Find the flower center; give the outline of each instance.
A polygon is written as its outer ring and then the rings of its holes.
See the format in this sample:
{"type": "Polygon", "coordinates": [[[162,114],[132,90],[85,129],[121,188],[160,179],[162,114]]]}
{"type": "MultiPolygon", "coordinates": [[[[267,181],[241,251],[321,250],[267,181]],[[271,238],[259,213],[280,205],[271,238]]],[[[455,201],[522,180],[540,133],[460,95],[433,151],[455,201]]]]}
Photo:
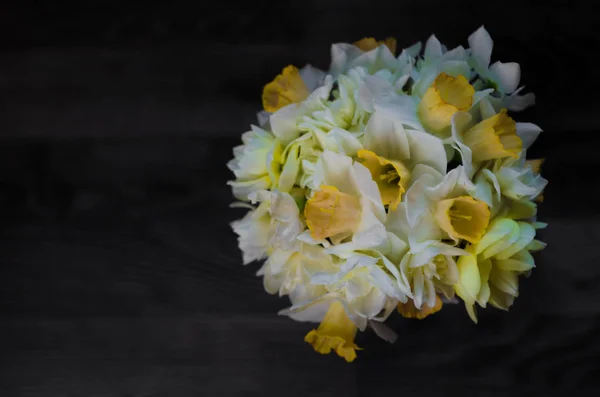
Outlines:
{"type": "Polygon", "coordinates": [[[359,222],[362,210],[359,198],[339,191],[338,189],[332,186],[322,186],[320,190],[316,191],[313,197],[307,201],[304,211],[307,225],[313,238],[318,239],[323,239],[334,236],[336,240],[340,240],[351,235],[359,222]]]}
{"type": "Polygon", "coordinates": [[[438,203],[435,216],[441,229],[445,231],[452,239],[463,239],[471,243],[476,243],[480,240],[486,229],[489,223],[490,215],[490,211],[486,203],[472,198],[468,196],[463,196],[455,198],[443,200],[438,203]]]}
{"type": "Polygon", "coordinates": [[[400,161],[387,159],[377,155],[372,151],[361,149],[357,155],[362,160],[362,164],[370,171],[372,178],[377,184],[383,204],[388,205],[394,210],[401,201],[401,196],[407,189],[410,177],[410,173],[406,167],[400,161]]]}
{"type": "Polygon", "coordinates": [[[440,73],[431,86],[428,88],[420,102],[417,111],[422,123],[427,130],[440,136],[445,137],[449,135],[452,116],[457,112],[462,111],[466,111],[472,106],[472,99],[475,91],[464,76],[453,77],[445,73],[440,73]]]}
{"type": "Polygon", "coordinates": [[[398,185],[401,179],[399,174],[395,167],[391,164],[386,164],[382,169],[380,176],[380,179],[385,182],[392,185],[398,185]]]}

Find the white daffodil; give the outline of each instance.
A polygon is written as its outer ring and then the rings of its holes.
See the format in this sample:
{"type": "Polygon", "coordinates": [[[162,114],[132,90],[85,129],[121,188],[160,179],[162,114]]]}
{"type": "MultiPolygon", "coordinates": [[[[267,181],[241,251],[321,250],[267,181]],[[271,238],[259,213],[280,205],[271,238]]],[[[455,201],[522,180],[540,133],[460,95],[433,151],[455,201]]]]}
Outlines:
{"type": "Polygon", "coordinates": [[[251,130],[242,135],[242,140],[243,144],[234,148],[234,158],[227,165],[233,172],[237,179],[227,183],[232,187],[234,196],[240,200],[247,201],[249,195],[253,192],[264,189],[268,189],[277,185],[280,173],[282,145],[271,132],[255,126],[251,126],[251,130]]]}
{"type": "Polygon", "coordinates": [[[497,218],[490,225],[489,229],[480,242],[467,248],[470,254],[462,257],[458,260],[459,280],[455,287],[456,292],[463,300],[472,321],[477,322],[475,303],[485,308],[488,302],[495,307],[506,310],[511,306],[514,300],[518,295],[518,277],[523,274],[527,275],[534,266],[534,260],[530,253],[544,248],[545,244],[535,239],[536,229],[545,225],[520,222],[505,218],[497,218]]]}
{"type": "MultiPolygon", "coordinates": [[[[515,123],[504,111],[497,114],[486,99],[481,101],[481,117],[483,121],[475,124],[471,115],[464,113],[456,114],[453,119],[452,132],[453,144],[460,153],[465,170],[474,183],[470,190],[473,196],[487,203],[491,207],[493,217],[501,210],[503,196],[513,200],[508,207],[505,202],[503,209],[507,212],[512,204],[517,205],[513,201],[532,200],[539,196],[548,182],[539,173],[539,161],[535,162],[526,161],[526,152],[542,130],[532,123],[515,123]]],[[[533,209],[531,205],[525,204],[533,209]]]]}
{"type": "Polygon", "coordinates": [[[522,151],[530,147],[541,131],[539,127],[531,123],[516,123],[507,113],[506,109],[502,109],[498,114],[488,99],[484,98],[479,102],[479,112],[466,113],[458,112],[452,116],[452,137],[448,140],[459,153],[468,176],[471,177],[486,162],[511,158],[515,160],[521,158],[522,151]]]}
{"type": "Polygon", "coordinates": [[[364,39],[353,44],[343,43],[333,44],[331,47],[331,61],[329,73],[336,78],[340,75],[355,67],[365,67],[371,74],[383,69],[396,71],[398,64],[394,54],[396,47],[395,39],[387,41],[389,43],[377,43],[368,39],[364,39]]]}
{"type": "Polygon", "coordinates": [[[455,77],[462,76],[469,82],[472,74],[468,62],[468,55],[465,49],[461,45],[449,51],[445,48],[433,34],[426,43],[423,58],[418,61],[412,72],[412,77],[415,81],[412,91],[412,95],[423,97],[436,78],[442,73],[455,77]]]}
{"type": "Polygon", "coordinates": [[[339,260],[331,255],[325,253],[323,247],[310,245],[297,241],[292,249],[274,249],[257,274],[263,276],[264,287],[267,292],[273,294],[279,294],[279,296],[289,295],[292,304],[311,301],[320,297],[327,293],[326,287],[311,282],[311,275],[321,272],[335,272],[339,267],[339,260]]]}
{"type": "Polygon", "coordinates": [[[341,257],[352,255],[354,251],[372,248],[382,243],[386,237],[386,232],[383,224],[386,214],[376,184],[372,179],[368,169],[359,163],[355,162],[349,157],[325,150],[317,163],[312,182],[315,186],[319,186],[318,190],[313,191],[304,208],[304,215],[308,229],[301,237],[303,241],[315,244],[333,245],[328,248],[328,252],[341,257]]]}
{"type": "Polygon", "coordinates": [[[490,66],[491,56],[493,48],[493,41],[486,29],[482,26],[472,34],[468,38],[469,45],[470,63],[481,79],[476,85],[481,85],[490,84],[500,95],[494,103],[498,109],[505,107],[513,111],[518,111],[534,104],[535,100],[535,96],[531,93],[524,96],[518,95],[522,88],[518,88],[521,73],[519,64],[514,62],[504,63],[498,61],[490,66]]]}
{"type": "MultiPolygon", "coordinates": [[[[406,203],[402,203],[394,210],[389,212],[386,226],[389,232],[394,234],[399,240],[408,242],[409,249],[396,262],[401,274],[398,280],[402,285],[409,285],[411,300],[410,304],[399,305],[399,312],[408,317],[423,317],[427,314],[431,314],[433,309],[442,307],[438,294],[450,299],[454,296],[453,287],[458,280],[458,274],[454,257],[467,254],[463,250],[440,241],[441,230],[436,230],[424,219],[411,226],[408,218],[406,203]],[[415,236],[426,239],[420,241],[415,240],[415,236]],[[419,227],[424,229],[418,231],[413,227],[419,227]]],[[[422,213],[422,217],[434,218],[429,214],[422,213]]]]}
{"type": "Polygon", "coordinates": [[[282,73],[264,87],[262,98],[264,111],[268,113],[273,113],[282,108],[288,105],[301,102],[308,98],[314,90],[323,85],[326,74],[325,72],[311,66],[307,65],[300,70],[292,64],[282,69],[282,73]]]}
{"type": "Polygon", "coordinates": [[[288,309],[281,311],[280,314],[289,316],[297,321],[320,322],[318,329],[310,331],[305,337],[305,341],[311,344],[316,351],[325,354],[333,350],[348,361],[355,360],[357,347],[353,341],[357,330],[364,331],[370,321],[384,321],[396,306],[398,301],[384,292],[394,291],[393,281],[378,264],[378,258],[358,254],[350,257],[335,272],[323,272],[313,275],[311,280],[313,284],[322,285],[328,291],[324,295],[312,300],[295,304],[288,309]]]}
{"type": "Polygon", "coordinates": [[[297,237],[305,227],[299,217],[299,209],[293,197],[289,194],[276,191],[259,190],[250,194],[249,199],[253,204],[260,203],[257,208],[248,212],[242,219],[232,222],[231,226],[238,237],[239,246],[243,253],[244,264],[265,258],[269,252],[275,249],[289,250],[293,248],[297,237]]]}
{"type": "Polygon", "coordinates": [[[360,91],[364,91],[364,79],[368,77],[366,70],[360,67],[357,67],[338,77],[337,84],[335,88],[331,90],[327,99],[315,104],[311,111],[305,114],[302,120],[298,125],[301,130],[310,132],[314,134],[316,139],[320,141],[325,149],[328,142],[324,142],[326,133],[334,129],[338,129],[347,130],[353,132],[361,132],[369,116],[365,108],[359,100],[360,91]]]}
{"type": "Polygon", "coordinates": [[[270,120],[270,116],[278,110],[290,104],[299,103],[306,99],[318,88],[324,85],[326,76],[325,72],[308,64],[299,70],[294,66],[290,65],[282,70],[281,74],[277,76],[274,80],[265,86],[263,92],[263,110],[257,113],[257,118],[260,126],[265,127],[270,120]]]}
{"type": "MultiPolygon", "coordinates": [[[[425,246],[445,240],[453,240],[455,246],[462,239],[473,243],[479,241],[488,226],[490,215],[489,209],[486,203],[474,198],[469,194],[470,182],[466,177],[463,167],[459,166],[444,176],[436,175],[430,171],[418,178],[406,193],[405,204],[406,219],[408,227],[408,241],[413,252],[418,252],[425,246]]],[[[388,217],[393,216],[391,211],[388,217]]]]}
{"type": "Polygon", "coordinates": [[[363,140],[363,149],[357,152],[358,157],[364,166],[368,168],[373,179],[377,184],[383,204],[393,209],[401,202],[403,195],[415,178],[413,174],[416,167],[419,166],[421,171],[430,171],[439,174],[445,174],[447,165],[445,151],[441,140],[424,132],[411,129],[405,129],[400,121],[395,120],[386,113],[378,110],[373,114],[366,128],[363,140]]]}

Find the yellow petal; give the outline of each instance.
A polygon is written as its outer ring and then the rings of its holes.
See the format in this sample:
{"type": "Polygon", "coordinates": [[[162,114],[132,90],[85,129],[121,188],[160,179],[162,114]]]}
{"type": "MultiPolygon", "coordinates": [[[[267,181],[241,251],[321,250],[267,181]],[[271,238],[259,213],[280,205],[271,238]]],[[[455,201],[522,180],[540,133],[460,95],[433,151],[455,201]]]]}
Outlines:
{"type": "Polygon", "coordinates": [[[389,37],[384,40],[380,41],[376,41],[373,37],[365,37],[360,40],[355,42],[354,45],[360,49],[366,52],[374,49],[381,45],[386,45],[392,54],[396,54],[396,39],[393,37],[389,37]]]}
{"type": "Polygon", "coordinates": [[[464,143],[471,148],[473,155],[473,161],[478,162],[507,157],[519,158],[518,157],[522,149],[522,141],[516,132],[516,124],[514,120],[507,115],[507,110],[503,108],[501,112],[475,125],[464,134],[464,143]]]}
{"type": "Polygon", "coordinates": [[[459,275],[459,281],[455,286],[456,293],[464,302],[470,317],[476,324],[477,320],[474,305],[481,288],[481,279],[478,267],[476,255],[464,255],[459,257],[457,264],[459,275]]]}
{"type": "Polygon", "coordinates": [[[333,350],[348,362],[352,362],[356,357],[356,350],[361,350],[354,342],[357,330],[356,326],[349,318],[346,313],[343,305],[339,302],[335,301],[331,305],[317,330],[312,330],[306,335],[304,340],[313,346],[314,350],[322,354],[328,354],[333,350]]]}
{"type": "Polygon", "coordinates": [[[435,216],[440,228],[446,232],[451,237],[457,239],[463,239],[473,244],[479,242],[489,224],[490,216],[490,211],[486,203],[468,196],[463,196],[455,198],[443,200],[438,203],[435,216]]]}
{"type": "Polygon", "coordinates": [[[372,151],[361,149],[357,155],[362,160],[362,164],[370,171],[372,178],[377,184],[383,204],[388,205],[395,210],[401,201],[402,194],[406,191],[410,178],[410,173],[406,167],[400,161],[390,160],[377,155],[372,151]]]}
{"type": "Polygon", "coordinates": [[[274,112],[281,108],[290,104],[300,102],[307,98],[310,94],[297,68],[292,64],[283,69],[282,73],[264,87],[262,96],[263,108],[268,112],[274,112]]]}
{"type": "Polygon", "coordinates": [[[398,311],[403,317],[408,318],[424,319],[424,318],[441,310],[442,306],[442,302],[440,298],[436,294],[436,301],[434,307],[430,307],[425,305],[420,309],[416,308],[412,299],[410,299],[405,303],[398,303],[397,308],[398,311]]]}
{"type": "Polygon", "coordinates": [[[329,237],[338,236],[342,234],[351,235],[359,223],[362,209],[358,198],[348,194],[340,192],[338,189],[332,186],[322,186],[320,190],[316,191],[313,197],[307,201],[304,211],[307,225],[313,238],[318,239],[323,239],[329,237]]]}
{"type": "Polygon", "coordinates": [[[423,124],[427,130],[441,136],[449,135],[452,116],[457,112],[462,111],[466,111],[470,109],[475,91],[473,87],[464,76],[453,77],[445,73],[441,73],[427,90],[418,106],[417,112],[423,124]]]}
{"type": "Polygon", "coordinates": [[[527,219],[531,218],[535,216],[537,212],[537,205],[533,201],[526,199],[522,199],[520,200],[506,200],[505,203],[509,210],[505,217],[512,219],[527,219]]]}

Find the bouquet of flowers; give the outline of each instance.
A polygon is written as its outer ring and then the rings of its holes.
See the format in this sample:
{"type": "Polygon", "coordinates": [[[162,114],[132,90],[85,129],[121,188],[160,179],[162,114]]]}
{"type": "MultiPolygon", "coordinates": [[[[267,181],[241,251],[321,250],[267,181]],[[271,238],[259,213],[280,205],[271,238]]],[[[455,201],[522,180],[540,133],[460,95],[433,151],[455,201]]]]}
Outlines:
{"type": "Polygon", "coordinates": [[[352,44],[332,44],[329,72],[308,65],[300,69],[289,65],[264,88],[258,122],[242,135],[242,144],[234,149],[234,159],[227,164],[236,179],[229,182],[239,207],[250,209],[243,218],[232,223],[246,264],[266,259],[258,272],[268,293],[290,296],[291,306],[279,313],[298,321],[321,323],[304,338],[320,354],[335,352],[349,362],[356,358],[355,333],[368,327],[391,343],[397,335],[383,323],[395,310],[405,317],[421,319],[440,310],[445,303],[462,300],[471,319],[476,322],[476,306],[508,309],[518,295],[519,276],[528,276],[535,264],[531,254],[546,245],[535,238],[537,230],[547,225],[536,221],[537,206],[547,182],[540,174],[541,159],[526,160],[526,152],[542,130],[536,124],[515,122],[510,114],[534,104],[534,94],[521,95],[519,64],[490,61],[494,41],[482,26],[468,38],[469,49],[461,46],[449,50],[432,35],[421,52],[421,42],[396,53],[396,40],[365,38],[352,44]]]}

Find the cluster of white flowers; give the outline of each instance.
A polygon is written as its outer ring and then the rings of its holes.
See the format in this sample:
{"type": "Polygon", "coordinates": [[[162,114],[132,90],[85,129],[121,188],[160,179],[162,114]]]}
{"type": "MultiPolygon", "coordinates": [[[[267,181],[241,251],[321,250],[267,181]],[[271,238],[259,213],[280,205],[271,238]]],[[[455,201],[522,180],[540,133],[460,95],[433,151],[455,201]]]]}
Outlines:
{"type": "Polygon", "coordinates": [[[534,124],[515,122],[507,112],[521,110],[534,103],[533,94],[519,95],[520,67],[515,63],[490,62],[493,42],[483,26],[468,38],[469,48],[448,49],[431,35],[422,53],[420,42],[396,54],[396,39],[378,42],[369,37],[352,44],[333,44],[331,66],[327,73],[308,65],[300,70],[290,65],[263,89],[263,111],[258,114],[258,124],[242,136],[243,145],[234,148],[234,158],[228,165],[237,178],[230,183],[239,206],[251,209],[243,218],[232,223],[245,263],[266,259],[258,274],[263,277],[265,289],[271,294],[288,295],[292,306],[280,312],[296,320],[321,323],[304,338],[320,353],[334,352],[351,362],[356,356],[355,334],[369,326],[385,339],[394,340],[394,333],[382,324],[395,309],[406,317],[423,318],[441,309],[443,303],[462,299],[472,320],[476,321],[475,305],[508,309],[518,295],[518,276],[528,275],[534,264],[531,253],[545,246],[535,238],[536,230],[546,225],[536,221],[537,205],[547,181],[539,175],[541,160],[526,160],[526,151],[542,130],[534,124]]]}

